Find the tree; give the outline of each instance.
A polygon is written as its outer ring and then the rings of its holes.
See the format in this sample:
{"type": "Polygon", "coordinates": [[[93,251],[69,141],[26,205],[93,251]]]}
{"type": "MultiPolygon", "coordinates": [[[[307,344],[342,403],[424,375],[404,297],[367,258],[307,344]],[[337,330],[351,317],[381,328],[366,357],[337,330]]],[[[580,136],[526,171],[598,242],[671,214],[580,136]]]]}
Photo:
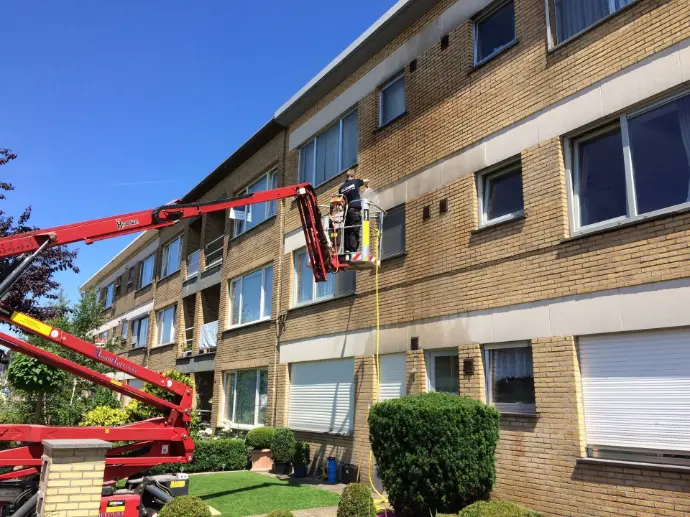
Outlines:
{"type": "MultiPolygon", "coordinates": [[[[58,316],[63,306],[55,303],[45,306],[45,302],[57,302],[60,296],[59,285],[53,278],[54,274],[59,271],[71,270],[75,272],[79,271],[75,263],[77,255],[77,250],[70,250],[65,246],[55,246],[44,251],[34,262],[32,266],[16,283],[5,301],[10,307],[33,316],[39,319],[49,319],[58,316]]],[[[0,209],[0,238],[39,229],[29,224],[32,207],[28,206],[16,219],[0,209]]],[[[0,259],[0,278],[5,278],[19,263],[22,258],[16,257],[0,259]]],[[[8,149],[0,148],[0,166],[5,165],[18,157],[8,149]]],[[[4,192],[14,191],[14,186],[9,182],[0,182],[0,200],[6,199],[4,192]]]]}

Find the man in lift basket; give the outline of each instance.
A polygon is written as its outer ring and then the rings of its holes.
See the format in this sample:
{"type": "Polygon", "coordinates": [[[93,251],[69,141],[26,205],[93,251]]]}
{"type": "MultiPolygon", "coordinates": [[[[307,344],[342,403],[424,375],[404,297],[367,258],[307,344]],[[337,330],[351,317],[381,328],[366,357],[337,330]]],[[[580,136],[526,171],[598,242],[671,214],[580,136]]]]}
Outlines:
{"type": "Polygon", "coordinates": [[[369,188],[369,180],[355,178],[356,173],[355,169],[349,169],[346,174],[346,179],[339,189],[339,193],[346,198],[347,204],[347,210],[345,222],[345,243],[346,251],[351,252],[356,252],[359,247],[359,242],[361,222],[361,205],[360,188],[363,186],[369,188]]]}

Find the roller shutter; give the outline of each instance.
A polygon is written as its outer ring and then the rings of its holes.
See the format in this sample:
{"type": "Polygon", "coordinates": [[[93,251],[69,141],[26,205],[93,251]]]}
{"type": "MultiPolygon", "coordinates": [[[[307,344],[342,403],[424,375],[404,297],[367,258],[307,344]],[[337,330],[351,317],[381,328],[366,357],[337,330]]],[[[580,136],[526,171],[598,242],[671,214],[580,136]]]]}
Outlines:
{"type": "Polygon", "coordinates": [[[387,355],[383,355],[379,357],[380,373],[379,400],[380,401],[396,398],[406,395],[406,358],[405,354],[391,354],[387,355]]]}

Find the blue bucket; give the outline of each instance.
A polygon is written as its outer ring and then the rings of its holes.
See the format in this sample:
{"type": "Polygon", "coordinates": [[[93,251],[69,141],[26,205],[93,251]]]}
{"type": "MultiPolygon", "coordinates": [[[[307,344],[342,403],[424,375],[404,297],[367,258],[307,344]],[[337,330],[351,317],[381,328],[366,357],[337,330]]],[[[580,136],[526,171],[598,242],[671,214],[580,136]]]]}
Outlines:
{"type": "Polygon", "coordinates": [[[327,472],[328,478],[328,483],[333,484],[337,483],[337,463],[335,457],[329,457],[328,460],[327,472]]]}

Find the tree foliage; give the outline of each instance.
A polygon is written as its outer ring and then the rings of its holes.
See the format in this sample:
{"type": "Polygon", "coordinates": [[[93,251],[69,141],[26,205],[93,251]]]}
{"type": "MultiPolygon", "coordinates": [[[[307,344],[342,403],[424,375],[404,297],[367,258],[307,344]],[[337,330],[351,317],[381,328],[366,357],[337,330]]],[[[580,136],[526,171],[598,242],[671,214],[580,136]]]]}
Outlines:
{"type": "MultiPolygon", "coordinates": [[[[5,301],[9,306],[43,320],[53,318],[59,315],[58,311],[64,308],[61,304],[53,303],[46,306],[44,301],[57,302],[60,296],[59,285],[53,277],[56,272],[69,270],[79,272],[75,262],[77,255],[77,250],[70,250],[65,246],[55,246],[44,251],[34,262],[31,268],[18,280],[5,301]]],[[[31,216],[31,205],[16,216],[10,216],[0,208],[0,238],[39,229],[28,222],[31,216]]],[[[0,278],[6,277],[21,261],[21,257],[0,258],[0,278]]],[[[18,157],[8,149],[0,148],[0,166],[5,165],[18,157]]],[[[8,182],[0,182],[0,200],[5,200],[5,192],[10,192],[14,190],[14,186],[8,182]]]]}

